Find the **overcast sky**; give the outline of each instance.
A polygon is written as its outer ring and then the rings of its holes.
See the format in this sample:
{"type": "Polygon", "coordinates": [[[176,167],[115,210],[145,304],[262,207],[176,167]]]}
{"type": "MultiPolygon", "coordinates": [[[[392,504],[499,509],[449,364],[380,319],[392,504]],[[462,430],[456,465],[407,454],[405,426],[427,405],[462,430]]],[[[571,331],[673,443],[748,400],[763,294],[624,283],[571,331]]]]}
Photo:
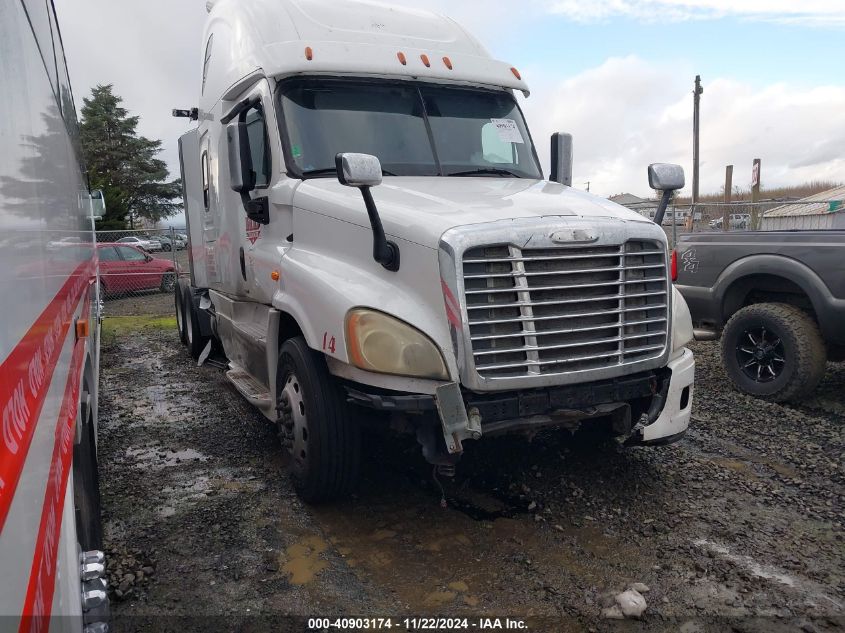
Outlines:
{"type": "MultiPolygon", "coordinates": [[[[691,178],[692,83],[696,74],[703,76],[701,192],[718,191],[724,179],[724,165],[735,164],[734,185],[748,186],[753,158],[762,158],[764,187],[821,179],[845,181],[845,80],[843,40],[845,33],[845,0],[429,0],[425,6],[450,15],[481,38],[494,55],[518,67],[533,93],[522,105],[544,165],[548,164],[548,136],[556,130],[571,132],[575,139],[574,185],[606,196],[625,191],[647,196],[646,165],[659,161],[681,163],[691,178]]],[[[171,108],[195,106],[198,97],[205,0],[55,0],[78,109],[95,84],[112,83],[130,111],[141,116],[140,133],[164,140],[164,156],[175,178],[178,174],[177,137],[190,126],[186,120],[170,118],[171,108]]],[[[393,3],[419,7],[419,0],[399,0],[393,3]]]]}

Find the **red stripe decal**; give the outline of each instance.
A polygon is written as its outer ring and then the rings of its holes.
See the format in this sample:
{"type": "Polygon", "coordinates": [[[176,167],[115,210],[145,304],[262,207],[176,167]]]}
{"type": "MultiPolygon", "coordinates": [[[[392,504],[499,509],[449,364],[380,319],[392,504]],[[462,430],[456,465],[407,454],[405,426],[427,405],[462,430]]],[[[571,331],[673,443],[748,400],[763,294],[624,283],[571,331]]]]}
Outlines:
{"type": "Polygon", "coordinates": [[[441,279],[441,284],[443,292],[447,318],[450,324],[457,329],[461,329],[460,308],[459,304],[444,279],[441,279]]]}
{"type": "Polygon", "coordinates": [[[0,366],[0,406],[2,413],[0,420],[0,529],[1,533],[22,471],[40,413],[74,313],[93,273],[93,261],[87,261],[77,267],[18,344],[0,366]]]}
{"type": "MultiPolygon", "coordinates": [[[[79,339],[75,344],[55,432],[55,439],[32,566],[30,573],[19,633],[39,633],[49,629],[57,566],[57,555],[62,519],[62,513],[73,453],[74,432],[81,386],[81,375],[85,354],[85,339],[79,339]]],[[[82,315],[87,315],[90,305],[90,295],[86,295],[82,315]]]]}

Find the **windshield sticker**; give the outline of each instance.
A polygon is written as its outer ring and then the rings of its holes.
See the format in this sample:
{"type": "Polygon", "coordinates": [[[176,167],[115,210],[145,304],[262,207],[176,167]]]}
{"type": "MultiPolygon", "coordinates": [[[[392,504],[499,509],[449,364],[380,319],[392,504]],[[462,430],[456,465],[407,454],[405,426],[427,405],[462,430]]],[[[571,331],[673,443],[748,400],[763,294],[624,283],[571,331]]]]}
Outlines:
{"type": "Polygon", "coordinates": [[[494,118],[490,120],[494,125],[501,141],[511,143],[523,144],[524,142],[522,135],[514,120],[510,119],[498,119],[494,118]]]}
{"type": "Polygon", "coordinates": [[[293,145],[292,148],[292,154],[294,158],[300,158],[302,155],[302,151],[299,145],[293,145]]]}

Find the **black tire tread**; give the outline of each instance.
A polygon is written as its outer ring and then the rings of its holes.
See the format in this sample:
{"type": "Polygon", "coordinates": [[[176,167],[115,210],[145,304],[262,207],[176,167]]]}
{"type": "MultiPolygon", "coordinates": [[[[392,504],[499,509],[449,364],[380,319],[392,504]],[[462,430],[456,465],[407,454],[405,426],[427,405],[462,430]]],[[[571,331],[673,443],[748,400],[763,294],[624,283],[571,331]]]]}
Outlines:
{"type": "Polygon", "coordinates": [[[288,339],[282,346],[280,355],[279,384],[283,384],[285,367],[289,362],[295,371],[306,394],[305,404],[307,408],[309,436],[315,440],[316,452],[309,441],[309,463],[309,474],[303,481],[294,476],[294,485],[300,497],[308,503],[318,503],[332,501],[348,495],[356,485],[360,462],[360,438],[358,428],[351,416],[340,388],[329,373],[323,356],[309,348],[303,337],[288,339]]]}
{"type": "Polygon", "coordinates": [[[791,343],[794,348],[795,362],[789,378],[784,387],[772,394],[764,395],[751,394],[762,399],[777,402],[785,402],[798,400],[815,390],[824,375],[826,364],[826,348],[818,326],[810,315],[794,305],[781,303],[759,303],[747,306],[736,312],[727,322],[722,338],[722,359],[728,375],[737,390],[747,392],[737,380],[738,369],[733,358],[736,350],[727,348],[728,333],[734,329],[741,320],[749,316],[771,320],[792,339],[791,343]]]}

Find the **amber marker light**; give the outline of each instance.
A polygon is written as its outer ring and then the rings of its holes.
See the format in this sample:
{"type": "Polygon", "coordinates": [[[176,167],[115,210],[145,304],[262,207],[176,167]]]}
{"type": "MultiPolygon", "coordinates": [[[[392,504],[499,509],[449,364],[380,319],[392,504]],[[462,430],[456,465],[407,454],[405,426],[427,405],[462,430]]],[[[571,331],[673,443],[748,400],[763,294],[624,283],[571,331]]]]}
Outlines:
{"type": "Polygon", "coordinates": [[[399,61],[402,65],[406,65],[407,64],[407,60],[405,54],[402,52],[397,52],[397,57],[399,61]]]}
{"type": "Polygon", "coordinates": [[[430,61],[428,56],[424,54],[420,55],[421,60],[426,67],[430,67],[430,61]]]}
{"type": "Polygon", "coordinates": [[[305,50],[305,56],[308,61],[314,60],[313,59],[313,49],[310,47],[306,47],[305,50]]]}
{"type": "Polygon", "coordinates": [[[514,67],[513,66],[510,70],[517,80],[521,80],[521,75],[519,71],[514,67]]]}
{"type": "Polygon", "coordinates": [[[453,66],[451,61],[449,57],[443,57],[442,60],[444,64],[449,70],[453,70],[453,66]]]}
{"type": "Polygon", "coordinates": [[[77,339],[87,338],[89,335],[89,329],[90,327],[88,319],[81,319],[76,321],[75,327],[76,335],[77,339]]]}
{"type": "Polygon", "coordinates": [[[275,270],[270,273],[271,280],[275,281],[279,281],[280,277],[280,272],[275,270]]]}

